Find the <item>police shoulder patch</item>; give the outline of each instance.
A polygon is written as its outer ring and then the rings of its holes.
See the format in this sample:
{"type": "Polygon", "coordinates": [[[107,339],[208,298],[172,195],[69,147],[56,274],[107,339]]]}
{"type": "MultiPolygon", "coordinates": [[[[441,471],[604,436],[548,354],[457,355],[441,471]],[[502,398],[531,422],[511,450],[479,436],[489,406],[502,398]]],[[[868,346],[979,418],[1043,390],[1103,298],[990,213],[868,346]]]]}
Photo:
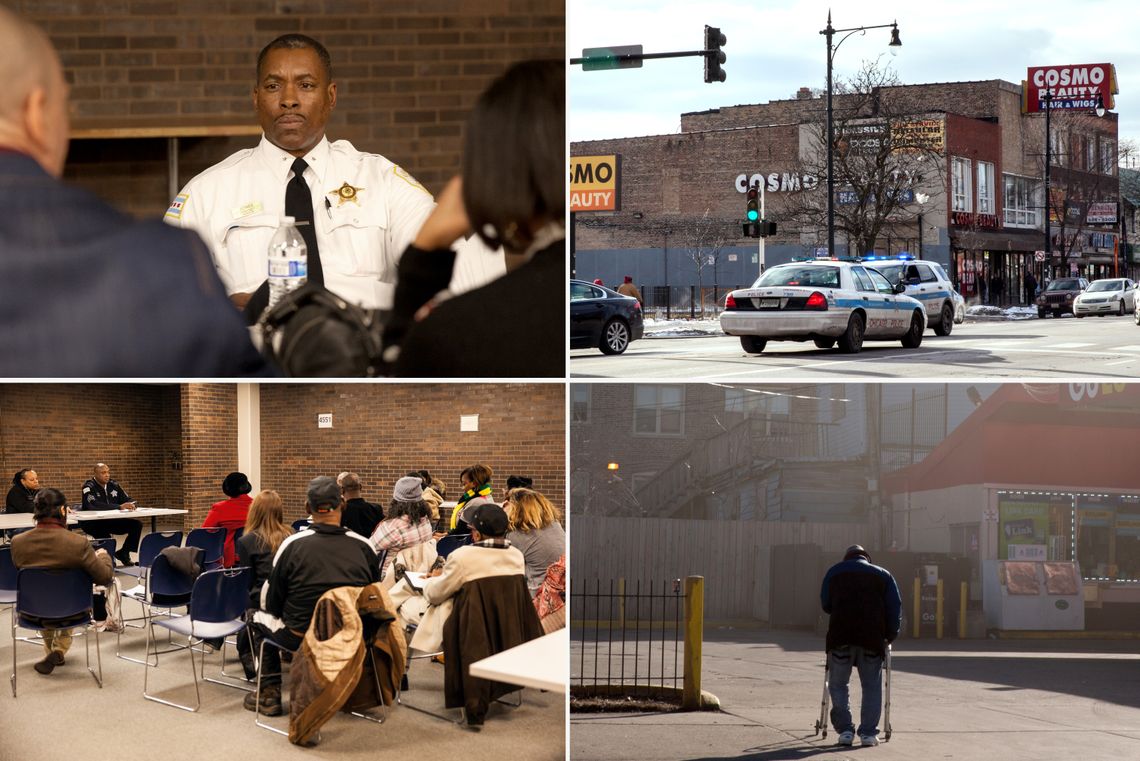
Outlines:
{"type": "Polygon", "coordinates": [[[182,216],[185,206],[189,198],[189,193],[183,193],[176,196],[165,213],[164,217],[171,219],[180,220],[182,216]]]}
{"type": "Polygon", "coordinates": [[[91,490],[91,488],[85,486],[83,489],[83,493],[86,494],[88,494],[91,490]]]}

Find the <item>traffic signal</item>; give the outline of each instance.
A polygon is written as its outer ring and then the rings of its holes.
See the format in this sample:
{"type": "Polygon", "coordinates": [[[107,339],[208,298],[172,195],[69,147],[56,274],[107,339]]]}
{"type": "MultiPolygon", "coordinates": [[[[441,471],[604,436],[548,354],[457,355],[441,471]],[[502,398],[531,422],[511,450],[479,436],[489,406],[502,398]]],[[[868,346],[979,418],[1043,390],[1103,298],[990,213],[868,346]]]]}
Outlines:
{"type": "Polygon", "coordinates": [[[704,48],[705,58],[704,79],[705,83],[722,82],[726,81],[726,73],[720,66],[726,62],[726,55],[720,48],[726,44],[726,38],[718,28],[705,25],[705,44],[704,48]]]}
{"type": "Polygon", "coordinates": [[[749,186],[746,195],[747,200],[746,211],[746,218],[748,222],[755,222],[759,220],[759,209],[758,205],[759,189],[759,184],[755,183],[749,186]]]}

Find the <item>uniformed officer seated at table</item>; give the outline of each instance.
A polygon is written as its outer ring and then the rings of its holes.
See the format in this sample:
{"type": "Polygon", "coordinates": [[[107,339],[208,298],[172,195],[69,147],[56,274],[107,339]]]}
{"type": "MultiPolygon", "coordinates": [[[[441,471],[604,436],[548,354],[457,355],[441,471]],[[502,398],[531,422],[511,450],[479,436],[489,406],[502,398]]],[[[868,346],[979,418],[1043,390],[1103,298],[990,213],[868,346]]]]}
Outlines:
{"type": "Polygon", "coordinates": [[[390,306],[397,261],[435,205],[430,193],[403,169],[382,156],[360,152],[347,140],[329,141],[324,130],[338,99],[329,53],[320,42],[302,34],[285,34],[270,42],[259,54],[252,101],[264,134],[256,148],[241,150],[190,180],[165,214],[168,223],[197,230],[210,248],[218,272],[233,303],[245,309],[248,321],[255,322],[268,302],[267,249],[283,215],[294,217],[308,250],[308,278],[349,302],[371,310],[390,306]]]}
{"type": "MultiPolygon", "coordinates": [[[[116,509],[130,511],[136,510],[136,503],[117,482],[111,480],[109,466],[103,463],[97,463],[94,468],[93,478],[84,482],[82,489],[82,501],[81,510],[90,510],[94,511],[116,509]]],[[[134,565],[130,553],[138,551],[142,528],[141,520],[130,518],[113,518],[111,519],[89,520],[82,522],[83,530],[90,536],[101,539],[110,538],[116,534],[126,534],[123,545],[115,553],[115,557],[125,566],[134,565]]]]}
{"type": "Polygon", "coordinates": [[[267,365],[252,344],[239,316],[232,314],[205,247],[196,235],[168,228],[157,220],[136,221],[86,191],[61,182],[69,138],[67,87],[59,60],[47,36],[38,28],[0,6],[0,78],[5,88],[0,108],[0,266],[4,274],[0,310],[0,376],[49,377],[224,377],[268,374],[267,365]]]}

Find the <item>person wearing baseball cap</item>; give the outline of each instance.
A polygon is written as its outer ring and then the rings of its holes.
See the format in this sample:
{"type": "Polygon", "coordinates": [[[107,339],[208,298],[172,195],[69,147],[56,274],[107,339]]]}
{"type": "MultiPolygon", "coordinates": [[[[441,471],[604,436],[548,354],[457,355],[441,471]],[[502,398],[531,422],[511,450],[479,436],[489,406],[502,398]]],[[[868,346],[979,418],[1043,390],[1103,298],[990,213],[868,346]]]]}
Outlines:
{"type": "Polygon", "coordinates": [[[832,704],[830,719],[837,733],[839,745],[852,746],[857,733],[862,746],[878,746],[878,727],[882,706],[882,669],[887,646],[898,636],[901,626],[901,598],[896,581],[887,569],[872,564],[867,550],[857,544],[847,548],[843,560],[829,568],[822,583],[821,600],[823,611],[830,615],[826,644],[829,671],[828,688],[832,704]],[[849,682],[853,667],[858,670],[862,691],[859,727],[853,723],[849,698],[849,682]]]}
{"type": "Polygon", "coordinates": [[[202,525],[206,528],[219,527],[226,529],[226,536],[223,548],[223,565],[228,568],[234,565],[235,559],[234,534],[238,528],[244,527],[252,500],[249,494],[252,490],[252,486],[245,474],[240,472],[231,472],[224,478],[221,489],[228,499],[213,504],[202,525]]]}
{"type": "MultiPolygon", "coordinates": [[[[375,552],[367,539],[341,526],[342,510],[344,502],[340,487],[332,476],[318,476],[308,484],[306,507],[313,518],[310,529],[290,535],[279,546],[263,599],[263,608],[254,615],[254,622],[261,633],[294,652],[300,647],[319,598],[330,589],[343,586],[362,587],[380,581],[375,552]]],[[[280,653],[273,647],[264,650],[260,713],[270,715],[282,714],[280,653]]],[[[244,708],[253,711],[258,710],[256,694],[251,692],[245,697],[244,708]]]]}

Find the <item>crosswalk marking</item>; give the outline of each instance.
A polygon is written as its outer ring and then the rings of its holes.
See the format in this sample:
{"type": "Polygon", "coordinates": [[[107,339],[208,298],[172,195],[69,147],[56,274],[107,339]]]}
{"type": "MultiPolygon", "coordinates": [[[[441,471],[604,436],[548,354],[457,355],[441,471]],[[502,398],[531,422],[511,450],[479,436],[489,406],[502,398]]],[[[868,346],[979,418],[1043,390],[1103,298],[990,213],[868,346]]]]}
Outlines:
{"type": "Polygon", "coordinates": [[[1069,343],[1063,343],[1049,344],[1048,348],[1064,349],[1081,348],[1092,346],[1095,344],[1088,342],[1071,342],[1069,343]]]}
{"type": "Polygon", "coordinates": [[[1114,347],[1109,350],[1115,352],[1126,352],[1131,353],[1140,352],[1140,345],[1125,345],[1127,346],[1114,347]]]}

